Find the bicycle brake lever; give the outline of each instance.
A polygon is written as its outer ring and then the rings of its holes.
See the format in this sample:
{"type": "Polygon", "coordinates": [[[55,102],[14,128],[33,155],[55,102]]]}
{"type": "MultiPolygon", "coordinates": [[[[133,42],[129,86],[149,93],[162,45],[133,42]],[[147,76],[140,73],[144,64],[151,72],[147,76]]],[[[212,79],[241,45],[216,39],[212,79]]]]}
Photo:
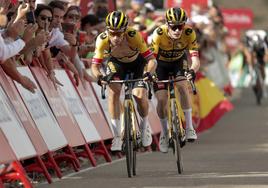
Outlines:
{"type": "Polygon", "coordinates": [[[105,93],[106,87],[106,85],[102,85],[101,88],[101,97],[102,99],[106,99],[105,93]]]}

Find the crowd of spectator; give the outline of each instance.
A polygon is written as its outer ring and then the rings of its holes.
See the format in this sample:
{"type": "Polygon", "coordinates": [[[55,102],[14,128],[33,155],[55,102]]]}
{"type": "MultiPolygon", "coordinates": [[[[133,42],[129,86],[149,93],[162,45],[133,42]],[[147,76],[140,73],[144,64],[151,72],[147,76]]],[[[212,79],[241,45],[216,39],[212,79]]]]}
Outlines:
{"type": "MultiPolygon", "coordinates": [[[[86,70],[94,52],[96,35],[105,30],[104,19],[108,12],[107,2],[103,1],[99,1],[93,5],[92,9],[88,15],[82,17],[81,11],[77,1],[55,0],[49,2],[45,1],[44,2],[38,1],[39,5],[35,0],[26,0],[22,1],[12,0],[0,0],[1,13],[0,18],[1,31],[0,40],[0,56],[1,66],[5,73],[13,79],[32,92],[34,92],[36,87],[34,83],[25,76],[23,76],[17,71],[18,61],[30,65],[34,60],[40,63],[55,86],[56,87],[62,84],[55,78],[53,57],[63,66],[68,68],[72,72],[77,83],[81,80],[81,84],[93,80],[86,70]],[[84,57],[87,61],[83,61],[84,57]]],[[[223,17],[220,10],[217,6],[213,5],[205,9],[198,6],[194,5],[191,12],[188,16],[190,18],[188,24],[190,24],[196,29],[200,46],[201,61],[203,69],[212,80],[215,80],[207,67],[219,60],[222,61],[216,65],[221,68],[221,75],[227,75],[224,79],[224,83],[218,83],[219,87],[224,87],[228,81],[228,77],[224,67],[228,61],[228,52],[225,43],[225,37],[228,32],[224,26],[223,17]],[[214,59],[217,55],[217,60],[214,59]],[[218,58],[219,54],[221,58],[218,58]]],[[[117,0],[116,5],[117,9],[125,11],[129,17],[129,24],[139,31],[140,31],[146,42],[150,43],[153,30],[165,22],[164,12],[158,11],[152,3],[147,3],[143,0],[131,0],[129,4],[124,0],[117,0]]]]}

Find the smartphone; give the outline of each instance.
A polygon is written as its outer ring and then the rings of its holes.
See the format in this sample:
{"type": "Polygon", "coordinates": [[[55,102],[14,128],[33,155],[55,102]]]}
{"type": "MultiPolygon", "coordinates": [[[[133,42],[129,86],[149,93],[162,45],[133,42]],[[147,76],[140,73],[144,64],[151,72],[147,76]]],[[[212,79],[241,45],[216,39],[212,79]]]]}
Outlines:
{"type": "Polygon", "coordinates": [[[33,11],[29,11],[31,12],[27,12],[26,15],[27,24],[35,24],[35,16],[33,11]]]}
{"type": "Polygon", "coordinates": [[[74,34],[76,30],[75,25],[76,24],[66,23],[62,23],[62,28],[63,32],[74,34]]]}
{"type": "Polygon", "coordinates": [[[82,44],[85,43],[87,34],[85,31],[79,31],[77,34],[77,41],[80,43],[78,44],[82,44]]]}

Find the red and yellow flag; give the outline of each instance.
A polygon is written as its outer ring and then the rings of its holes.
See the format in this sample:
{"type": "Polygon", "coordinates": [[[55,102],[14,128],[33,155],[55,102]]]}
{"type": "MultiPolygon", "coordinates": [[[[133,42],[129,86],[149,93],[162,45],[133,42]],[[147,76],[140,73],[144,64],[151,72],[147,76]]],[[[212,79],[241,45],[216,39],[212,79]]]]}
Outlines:
{"type": "Polygon", "coordinates": [[[201,132],[214,126],[219,119],[227,112],[232,110],[233,109],[233,105],[229,101],[217,87],[213,82],[200,73],[198,73],[196,82],[195,83],[197,90],[197,95],[192,95],[192,99],[193,119],[197,132],[201,132]]]}

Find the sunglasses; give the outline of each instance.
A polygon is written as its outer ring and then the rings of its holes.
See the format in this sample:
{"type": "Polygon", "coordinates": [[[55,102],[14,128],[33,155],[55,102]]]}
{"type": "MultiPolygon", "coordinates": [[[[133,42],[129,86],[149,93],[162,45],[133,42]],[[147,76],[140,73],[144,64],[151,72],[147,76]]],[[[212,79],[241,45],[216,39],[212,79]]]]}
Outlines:
{"type": "Polygon", "coordinates": [[[169,24],[169,28],[170,26],[171,30],[176,31],[178,28],[179,31],[183,30],[183,29],[185,25],[186,24],[174,25],[169,24]]]}
{"type": "Polygon", "coordinates": [[[122,32],[114,31],[108,30],[109,35],[113,37],[117,36],[118,37],[122,37],[123,36],[125,32],[124,31],[122,32]]]}
{"type": "Polygon", "coordinates": [[[43,21],[49,20],[47,21],[52,22],[52,17],[49,17],[40,15],[40,19],[43,21]]]}
{"type": "Polygon", "coordinates": [[[75,20],[80,20],[81,16],[80,18],[80,15],[73,14],[69,14],[67,17],[70,19],[75,20]]]}

